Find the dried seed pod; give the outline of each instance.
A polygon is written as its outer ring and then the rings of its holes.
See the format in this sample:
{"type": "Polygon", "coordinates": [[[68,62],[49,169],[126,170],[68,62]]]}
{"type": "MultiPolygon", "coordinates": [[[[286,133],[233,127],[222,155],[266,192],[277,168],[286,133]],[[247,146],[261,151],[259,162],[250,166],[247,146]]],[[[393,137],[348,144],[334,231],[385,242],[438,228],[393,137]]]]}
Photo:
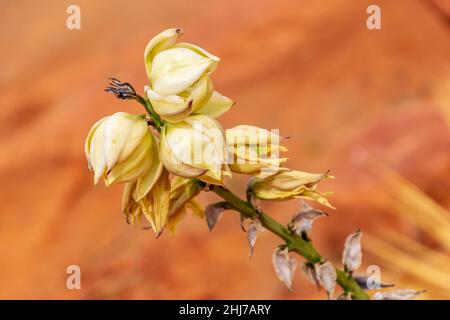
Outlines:
{"type": "Polygon", "coordinates": [[[330,299],[331,299],[335,289],[337,282],[337,276],[336,271],[334,267],[329,261],[326,262],[322,264],[316,265],[315,269],[317,276],[317,277],[320,283],[324,288],[327,292],[329,300],[330,299]]]}
{"type": "Polygon", "coordinates": [[[290,258],[287,247],[282,250],[278,248],[274,252],[272,256],[272,260],[275,271],[280,281],[284,283],[291,292],[292,290],[292,281],[297,265],[296,259],[290,258]]]}
{"type": "Polygon", "coordinates": [[[310,206],[304,201],[301,212],[294,216],[291,221],[290,226],[291,230],[293,230],[296,234],[301,236],[303,234],[307,236],[311,230],[315,220],[322,217],[327,216],[327,214],[321,210],[315,209],[310,206]]]}
{"type": "Polygon", "coordinates": [[[401,289],[397,289],[399,290],[395,290],[383,292],[376,292],[373,297],[376,300],[411,300],[418,296],[419,295],[425,292],[425,290],[402,289],[401,289]]]}
{"type": "Polygon", "coordinates": [[[304,263],[302,266],[302,270],[309,281],[314,284],[319,288],[320,288],[320,284],[318,279],[317,276],[315,269],[313,265],[309,263],[304,263]]]}
{"type": "Polygon", "coordinates": [[[257,234],[260,230],[261,232],[263,228],[259,220],[255,220],[250,223],[247,233],[247,237],[249,244],[249,255],[251,258],[252,254],[253,256],[254,248],[257,238],[257,234]]]}
{"type": "Polygon", "coordinates": [[[206,207],[205,212],[206,222],[210,231],[212,231],[220,218],[222,217],[224,210],[223,206],[219,205],[217,203],[215,204],[211,204],[206,207]]]}
{"type": "Polygon", "coordinates": [[[362,260],[361,244],[362,230],[357,230],[356,232],[349,235],[346,239],[344,247],[342,261],[345,269],[351,272],[359,268],[361,264],[362,260]]]}

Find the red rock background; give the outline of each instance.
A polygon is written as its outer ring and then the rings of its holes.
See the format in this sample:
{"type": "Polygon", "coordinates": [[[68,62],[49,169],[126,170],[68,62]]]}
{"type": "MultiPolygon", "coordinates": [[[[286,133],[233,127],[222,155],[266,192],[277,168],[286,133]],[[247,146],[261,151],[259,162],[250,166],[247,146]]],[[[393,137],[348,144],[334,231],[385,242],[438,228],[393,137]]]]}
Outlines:
{"type": "MultiPolygon", "coordinates": [[[[239,231],[238,218],[232,213],[226,214],[215,231],[209,234],[203,221],[190,217],[184,221],[176,238],[165,234],[156,241],[152,233],[129,227],[120,214],[120,187],[94,186],[84,158],[83,143],[89,128],[98,118],[117,111],[142,112],[136,103],[119,101],[103,92],[107,78],[112,76],[131,82],[141,91],[146,82],[143,60],[143,50],[148,40],[163,29],[176,26],[184,29],[183,41],[197,43],[223,59],[213,78],[216,88],[236,101],[236,107],[220,119],[225,127],[246,123],[280,130],[282,135],[293,137],[288,143],[291,168],[321,172],[330,169],[337,179],[323,184],[322,189],[336,191],[331,199],[338,209],[317,224],[312,234],[315,244],[331,260],[338,262],[346,234],[361,226],[369,238],[385,239],[384,226],[415,241],[412,259],[395,263],[369,251],[364,251],[365,265],[381,265],[383,280],[396,282],[397,287],[426,288],[425,298],[449,299],[449,246],[433,236],[440,223],[424,226],[422,210],[413,210],[401,216],[382,195],[398,198],[395,187],[386,183],[385,169],[392,176],[410,181],[435,207],[445,225],[448,221],[450,179],[450,33],[448,1],[413,0],[377,1],[312,0],[180,1],[54,1],[41,1],[0,1],[0,142],[0,298],[29,298],[222,299],[310,299],[325,297],[297,273],[292,294],[275,278],[271,263],[271,253],[279,241],[267,232],[259,237],[254,258],[249,260],[245,234],[239,231]],[[71,3],[81,6],[81,30],[69,30],[65,27],[66,9],[71,3]],[[82,290],[66,289],[66,267],[73,264],[79,265],[82,273],[82,290]],[[368,30],[366,8],[375,2],[382,9],[382,30],[368,30]],[[436,254],[438,273],[418,266],[436,254]]],[[[299,206],[294,202],[264,205],[265,209],[286,223],[299,206]]],[[[245,177],[236,177],[229,187],[242,193],[245,177]]],[[[216,198],[206,194],[201,201],[206,204],[216,198]]],[[[413,248],[404,242],[400,254],[413,248]]]]}

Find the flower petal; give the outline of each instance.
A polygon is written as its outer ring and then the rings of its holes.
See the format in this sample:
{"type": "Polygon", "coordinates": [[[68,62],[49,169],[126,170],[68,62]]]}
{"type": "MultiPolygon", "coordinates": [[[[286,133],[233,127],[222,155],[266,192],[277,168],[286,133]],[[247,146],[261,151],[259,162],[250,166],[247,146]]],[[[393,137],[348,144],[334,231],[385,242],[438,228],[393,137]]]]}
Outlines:
{"type": "Polygon", "coordinates": [[[152,136],[153,142],[152,159],[152,163],[150,168],[147,173],[142,176],[138,178],[136,186],[135,195],[135,200],[136,202],[140,200],[151,190],[154,185],[158,180],[163,170],[163,165],[159,158],[159,142],[156,137],[152,136]]]}
{"type": "Polygon", "coordinates": [[[117,112],[108,118],[104,123],[104,145],[103,147],[104,155],[108,171],[112,169],[117,162],[125,160],[136,148],[146,133],[148,133],[148,127],[144,117],[133,115],[123,112],[117,112]]]}
{"type": "Polygon", "coordinates": [[[106,120],[110,117],[108,116],[101,119],[94,124],[90,130],[87,137],[85,141],[85,152],[86,158],[88,162],[88,167],[91,171],[92,168],[90,158],[90,149],[92,138],[95,132],[100,126],[106,120]]]}
{"type": "Polygon", "coordinates": [[[105,184],[109,186],[114,183],[131,182],[137,180],[140,176],[148,171],[152,164],[152,155],[149,151],[152,147],[153,142],[150,133],[144,136],[144,137],[139,145],[135,150],[126,160],[116,164],[112,170],[108,172],[106,177],[105,184]]]}
{"type": "Polygon", "coordinates": [[[152,64],[152,60],[157,53],[174,45],[179,36],[183,33],[182,29],[178,28],[172,28],[164,31],[152,38],[147,45],[144,52],[144,57],[147,76],[150,77],[151,68],[152,64]]]}
{"type": "Polygon", "coordinates": [[[184,98],[178,95],[161,96],[156,92],[148,87],[146,91],[149,99],[156,113],[158,113],[161,117],[163,119],[173,123],[177,123],[182,121],[191,113],[192,109],[192,100],[184,98]]]}
{"type": "Polygon", "coordinates": [[[225,113],[235,104],[232,100],[225,96],[224,96],[216,91],[214,91],[211,97],[205,105],[196,112],[198,113],[210,116],[215,118],[219,117],[225,113]]]}
{"type": "Polygon", "coordinates": [[[165,167],[171,172],[176,175],[183,177],[190,178],[194,178],[199,176],[205,173],[207,169],[195,167],[184,162],[176,156],[172,149],[174,143],[169,142],[167,138],[168,128],[164,127],[161,133],[160,158],[165,167]]]}
{"type": "Polygon", "coordinates": [[[177,94],[185,90],[199,80],[202,75],[215,63],[214,60],[205,57],[191,50],[184,48],[171,48],[160,52],[153,59],[149,78],[153,89],[161,95],[168,95],[177,94]]]}
{"type": "Polygon", "coordinates": [[[90,142],[90,158],[89,160],[91,164],[92,168],[94,172],[94,184],[97,184],[99,180],[103,177],[106,171],[106,162],[103,151],[104,137],[104,125],[100,125],[95,131],[90,142]]]}
{"type": "Polygon", "coordinates": [[[187,90],[189,94],[189,98],[192,102],[192,112],[194,113],[205,105],[210,99],[214,91],[214,86],[209,76],[205,74],[200,80],[187,90]]]}
{"type": "Polygon", "coordinates": [[[210,53],[202,48],[192,44],[188,43],[177,43],[172,47],[177,48],[185,48],[193,51],[197,53],[198,54],[210,59],[215,62],[210,66],[210,67],[208,71],[211,73],[215,71],[217,69],[218,63],[220,60],[220,58],[210,53]]]}

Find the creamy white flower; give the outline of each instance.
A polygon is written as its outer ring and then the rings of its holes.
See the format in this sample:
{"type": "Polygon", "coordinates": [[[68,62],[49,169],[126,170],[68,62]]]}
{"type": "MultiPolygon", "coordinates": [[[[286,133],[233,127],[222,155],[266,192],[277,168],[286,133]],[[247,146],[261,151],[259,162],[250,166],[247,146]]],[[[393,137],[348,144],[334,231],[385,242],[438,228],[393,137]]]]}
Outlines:
{"type": "Polygon", "coordinates": [[[182,177],[191,178],[197,177],[202,180],[211,183],[222,184],[224,175],[229,175],[228,167],[225,162],[225,141],[222,126],[214,119],[208,116],[197,114],[199,115],[191,115],[182,122],[174,124],[167,124],[161,133],[161,143],[160,158],[166,168],[174,174],[182,177]]]}
{"type": "Polygon", "coordinates": [[[252,178],[249,183],[249,188],[256,197],[265,200],[287,200],[295,198],[302,198],[316,201],[328,207],[333,208],[326,198],[327,193],[322,193],[317,190],[317,184],[325,178],[334,178],[327,174],[316,174],[286,169],[269,176],[257,176],[252,178]]]}
{"type": "Polygon", "coordinates": [[[129,114],[122,112],[118,112],[97,122],[91,129],[85,143],[85,151],[88,162],[89,168],[95,172],[94,181],[95,185],[103,177],[106,185],[125,182],[134,181],[146,173],[152,166],[153,151],[155,146],[152,135],[149,130],[146,120],[143,116],[129,114]]]}
{"type": "Polygon", "coordinates": [[[286,147],[280,146],[281,137],[276,132],[272,132],[258,127],[246,125],[240,125],[226,130],[226,137],[228,157],[228,163],[230,168],[233,172],[249,174],[257,174],[263,172],[284,170],[278,167],[288,159],[286,158],[279,158],[279,151],[287,151],[286,147]]]}
{"type": "Polygon", "coordinates": [[[227,111],[234,104],[230,99],[214,91],[214,87],[210,78],[210,74],[217,69],[220,59],[203,49],[189,43],[175,43],[182,33],[182,29],[167,29],[153,38],[148,44],[144,52],[146,70],[150,85],[145,88],[147,95],[155,110],[164,120],[175,123],[180,122],[191,113],[202,113],[217,117],[227,111]]]}

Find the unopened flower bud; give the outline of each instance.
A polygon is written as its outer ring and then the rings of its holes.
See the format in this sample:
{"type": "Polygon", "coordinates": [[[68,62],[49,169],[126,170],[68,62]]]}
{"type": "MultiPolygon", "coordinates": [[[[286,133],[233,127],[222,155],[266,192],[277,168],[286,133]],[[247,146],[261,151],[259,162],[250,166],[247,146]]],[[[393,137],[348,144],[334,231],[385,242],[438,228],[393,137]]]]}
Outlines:
{"type": "Polygon", "coordinates": [[[249,184],[249,190],[258,198],[265,200],[287,200],[295,198],[302,198],[317,201],[323,205],[333,208],[326,198],[326,194],[320,193],[316,188],[317,184],[324,179],[330,177],[328,174],[316,174],[299,171],[289,170],[284,170],[269,176],[257,176],[252,178],[249,184]]]}
{"type": "Polygon", "coordinates": [[[279,158],[279,151],[287,151],[287,149],[279,144],[281,139],[277,133],[253,126],[245,125],[240,125],[226,130],[226,136],[228,156],[228,161],[231,171],[238,173],[251,174],[255,174],[259,173],[263,170],[274,172],[278,170],[280,165],[285,162],[288,158],[279,158]]]}

